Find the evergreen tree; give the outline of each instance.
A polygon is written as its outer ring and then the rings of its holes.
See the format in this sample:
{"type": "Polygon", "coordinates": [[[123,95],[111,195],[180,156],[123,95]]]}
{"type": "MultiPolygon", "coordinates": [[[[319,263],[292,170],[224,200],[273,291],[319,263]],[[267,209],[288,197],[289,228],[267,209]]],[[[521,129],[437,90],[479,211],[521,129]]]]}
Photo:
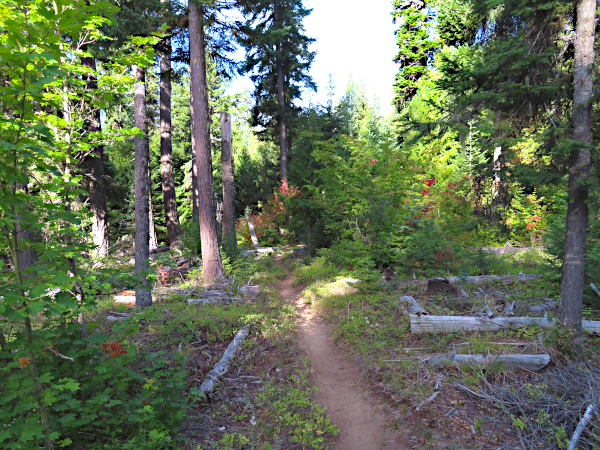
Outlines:
{"type": "Polygon", "coordinates": [[[191,0],[189,4],[190,54],[190,92],[192,153],[195,160],[191,167],[196,171],[197,186],[192,187],[197,190],[201,248],[202,254],[204,280],[209,283],[224,277],[224,271],[220,256],[216,226],[216,213],[215,213],[210,134],[210,120],[208,96],[204,20],[204,7],[191,0]]]}
{"type": "Polygon", "coordinates": [[[241,0],[241,7],[246,20],[240,27],[239,41],[247,53],[246,59],[239,69],[243,73],[251,73],[250,77],[255,85],[254,96],[255,104],[253,116],[253,124],[271,130],[277,129],[280,151],[280,175],[282,180],[287,177],[287,137],[286,122],[294,110],[293,101],[300,97],[302,87],[316,89],[308,72],[314,58],[314,53],[309,51],[308,46],[315,40],[305,36],[302,20],[311,12],[303,6],[302,0],[267,0],[253,1],[241,0]]]}
{"type": "Polygon", "coordinates": [[[392,16],[395,23],[399,23],[396,33],[396,40],[399,50],[393,61],[399,64],[400,70],[396,75],[393,88],[395,95],[393,102],[398,109],[402,109],[415,94],[420,80],[428,73],[428,66],[432,60],[434,52],[438,44],[430,37],[433,30],[433,19],[432,10],[425,0],[394,0],[392,16]]]}

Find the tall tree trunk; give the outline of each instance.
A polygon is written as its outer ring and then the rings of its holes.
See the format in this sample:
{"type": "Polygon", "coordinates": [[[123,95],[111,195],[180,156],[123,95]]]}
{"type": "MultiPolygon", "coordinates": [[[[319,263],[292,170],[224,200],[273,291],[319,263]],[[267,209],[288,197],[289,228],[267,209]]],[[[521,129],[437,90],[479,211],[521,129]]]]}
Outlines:
{"type": "Polygon", "coordinates": [[[585,144],[577,152],[573,154],[569,170],[569,192],[562,274],[559,319],[562,325],[575,333],[576,341],[580,342],[582,338],[582,318],[586,244],[588,221],[588,186],[584,183],[590,174],[591,154],[590,146],[591,141],[593,77],[592,70],[594,62],[594,43],[596,11],[596,0],[580,0],[577,7],[577,17],[573,76],[574,80],[573,104],[574,140],[585,144]]]}
{"type": "Polygon", "coordinates": [[[232,142],[231,119],[230,115],[225,112],[220,112],[221,126],[221,156],[222,170],[223,192],[223,208],[222,231],[222,241],[227,251],[233,251],[237,250],[237,243],[235,229],[235,211],[234,196],[235,192],[234,183],[234,169],[232,153],[232,142]]]}
{"type": "MultiPolygon", "coordinates": [[[[107,214],[107,204],[104,181],[104,166],[103,157],[104,149],[101,144],[93,149],[93,155],[88,156],[85,161],[86,169],[89,180],[89,197],[90,207],[93,216],[92,229],[92,243],[97,246],[95,252],[100,258],[108,255],[109,241],[107,214]]],[[[83,66],[89,69],[86,78],[87,90],[91,92],[97,90],[98,86],[96,75],[96,60],[92,57],[82,57],[81,62],[83,66]]],[[[93,133],[101,131],[100,110],[94,110],[88,106],[87,110],[86,125],[87,132],[93,133]]]]}
{"type": "MultiPolygon", "coordinates": [[[[135,80],[134,101],[134,126],[142,131],[143,137],[134,137],[135,170],[134,175],[135,213],[135,273],[139,274],[149,268],[149,167],[148,129],[146,111],[146,102],[145,69],[139,66],[133,66],[135,80]]],[[[144,307],[152,305],[152,297],[150,287],[145,276],[141,275],[135,289],[136,293],[136,307],[144,307]]]]}
{"type": "Polygon", "coordinates": [[[153,212],[152,192],[151,185],[151,178],[149,173],[149,182],[150,186],[148,196],[148,200],[149,232],[149,249],[154,249],[158,248],[158,242],[153,212]]]}
{"type": "Polygon", "coordinates": [[[203,270],[203,277],[207,284],[224,277],[224,271],[220,255],[216,225],[212,171],[211,151],[209,129],[210,124],[206,70],[203,9],[192,0],[189,3],[189,30],[190,64],[191,128],[192,150],[196,155],[198,200],[200,235],[203,270]]]}
{"type": "MultiPolygon", "coordinates": [[[[36,254],[34,250],[30,248],[30,243],[33,239],[34,236],[32,231],[27,228],[22,226],[21,216],[17,213],[15,213],[15,230],[19,249],[18,256],[18,261],[20,269],[23,272],[30,266],[34,264],[36,259],[36,254]]],[[[29,195],[28,186],[17,183],[16,187],[17,191],[22,190],[29,195]]],[[[30,278],[33,276],[22,273],[23,278],[30,278]]],[[[31,210],[30,206],[25,209],[31,210]]]]}
{"type": "MultiPolygon", "coordinates": [[[[284,85],[283,65],[281,59],[281,44],[279,41],[276,45],[277,71],[278,111],[279,138],[280,152],[280,175],[282,180],[287,179],[287,163],[286,140],[285,110],[284,85]]],[[[274,5],[274,18],[277,27],[279,27],[278,0],[275,0],[274,5]]]]}
{"type": "Polygon", "coordinates": [[[173,248],[177,248],[180,244],[180,237],[182,233],[177,207],[172,159],[171,107],[171,43],[170,36],[163,41],[163,47],[160,56],[160,134],[161,138],[160,142],[161,156],[161,175],[168,243],[173,248]]]}

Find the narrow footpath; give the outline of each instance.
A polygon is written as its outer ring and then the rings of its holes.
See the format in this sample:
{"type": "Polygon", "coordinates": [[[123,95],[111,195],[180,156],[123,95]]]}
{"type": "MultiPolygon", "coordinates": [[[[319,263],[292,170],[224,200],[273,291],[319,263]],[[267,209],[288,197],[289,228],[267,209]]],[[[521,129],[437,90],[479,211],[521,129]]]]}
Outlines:
{"type": "Polygon", "coordinates": [[[286,269],[286,276],[275,285],[283,297],[294,305],[298,313],[298,328],[297,332],[299,343],[312,363],[314,370],[309,379],[319,388],[316,399],[324,407],[331,420],[341,430],[333,447],[334,450],[405,450],[411,448],[405,443],[408,439],[402,439],[401,432],[391,430],[388,424],[389,420],[384,413],[384,406],[375,398],[369,397],[369,393],[360,386],[361,374],[360,364],[355,361],[348,361],[343,354],[343,350],[337,347],[332,338],[331,326],[298,297],[302,289],[294,286],[291,272],[286,269]]]}

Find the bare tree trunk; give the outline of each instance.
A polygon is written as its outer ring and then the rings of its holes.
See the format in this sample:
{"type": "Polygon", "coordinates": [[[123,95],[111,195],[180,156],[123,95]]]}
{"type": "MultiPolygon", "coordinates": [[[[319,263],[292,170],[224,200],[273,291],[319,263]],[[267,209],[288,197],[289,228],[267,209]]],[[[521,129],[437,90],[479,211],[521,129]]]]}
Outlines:
{"type": "MultiPolygon", "coordinates": [[[[36,257],[35,251],[30,248],[29,243],[33,238],[33,233],[28,229],[21,226],[21,217],[19,214],[15,214],[15,230],[19,249],[18,256],[18,261],[20,269],[22,272],[35,263],[36,257]]],[[[22,190],[28,193],[28,189],[26,185],[22,185],[17,183],[16,188],[18,190],[22,190]]],[[[23,278],[29,278],[32,276],[22,273],[23,278]]],[[[31,210],[28,206],[26,209],[31,210]]]]}
{"type": "Polygon", "coordinates": [[[574,140],[585,144],[577,152],[571,155],[572,159],[569,171],[569,193],[562,274],[559,319],[563,326],[573,331],[578,342],[582,340],[582,317],[586,243],[588,222],[588,207],[587,203],[589,187],[584,183],[590,174],[591,152],[589,146],[591,142],[591,122],[593,85],[594,43],[596,11],[596,0],[580,0],[577,7],[577,17],[573,76],[574,80],[573,105],[574,140]]]}
{"type": "Polygon", "coordinates": [[[160,128],[161,142],[160,146],[161,150],[161,175],[168,243],[173,248],[180,246],[180,237],[182,233],[177,207],[172,159],[171,107],[171,42],[170,37],[163,40],[163,47],[160,56],[160,128]]]}
{"type": "MultiPolygon", "coordinates": [[[[103,146],[99,145],[93,149],[93,155],[88,156],[85,161],[87,168],[87,174],[89,178],[89,195],[90,207],[93,215],[92,230],[92,241],[97,247],[95,252],[99,257],[103,257],[107,255],[109,246],[109,240],[107,216],[107,205],[104,182],[104,167],[103,156],[104,150],[103,146]]],[[[90,70],[86,76],[87,90],[92,91],[97,90],[98,86],[97,79],[95,74],[96,68],[96,60],[92,57],[81,57],[81,64],[90,70]]],[[[86,128],[88,132],[92,133],[101,131],[100,111],[89,108],[86,119],[86,128]]]]}
{"type": "MultiPolygon", "coordinates": [[[[286,139],[285,113],[284,82],[283,67],[281,59],[281,45],[279,41],[276,45],[277,61],[277,79],[278,101],[278,107],[279,111],[278,115],[279,133],[280,157],[280,174],[282,180],[287,179],[287,162],[286,139]]],[[[278,0],[275,0],[274,5],[274,18],[275,22],[279,21],[278,10],[278,0]]],[[[276,27],[280,25],[277,22],[276,27]]]]}
{"type": "Polygon", "coordinates": [[[209,130],[210,124],[206,70],[204,31],[204,21],[202,8],[191,0],[189,5],[190,80],[191,102],[191,129],[192,149],[196,156],[199,217],[201,248],[203,267],[203,276],[206,283],[210,283],[225,276],[220,254],[216,227],[210,139],[209,130]]]}
{"type": "Polygon", "coordinates": [[[235,210],[234,197],[235,193],[234,178],[234,169],[232,153],[232,142],[231,119],[230,115],[225,112],[221,112],[220,116],[221,122],[221,155],[222,169],[223,191],[223,209],[222,232],[222,241],[227,250],[237,250],[237,243],[235,229],[235,210]]]}
{"type": "Polygon", "coordinates": [[[152,192],[151,185],[151,178],[149,172],[149,182],[150,186],[148,196],[148,200],[149,232],[149,249],[158,249],[158,243],[153,212],[152,192]]]}
{"type": "MultiPolygon", "coordinates": [[[[133,66],[135,81],[134,106],[134,126],[142,131],[143,137],[134,137],[134,144],[135,166],[134,175],[135,211],[135,273],[139,274],[149,268],[149,174],[149,152],[147,135],[148,131],[146,112],[145,93],[146,89],[145,82],[145,69],[138,66],[133,66]]],[[[144,307],[152,305],[152,297],[147,277],[140,275],[138,284],[135,289],[136,293],[136,307],[144,307]]]]}

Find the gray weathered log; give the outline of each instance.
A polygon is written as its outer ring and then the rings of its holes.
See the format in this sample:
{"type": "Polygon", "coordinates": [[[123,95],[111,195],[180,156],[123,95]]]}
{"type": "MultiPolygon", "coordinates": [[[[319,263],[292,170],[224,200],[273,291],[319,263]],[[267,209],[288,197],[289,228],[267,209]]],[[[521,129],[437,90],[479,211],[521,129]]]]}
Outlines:
{"type": "Polygon", "coordinates": [[[542,312],[551,310],[556,308],[557,304],[556,300],[552,300],[540,305],[533,305],[529,306],[529,310],[532,312],[542,312]]]}
{"type": "Polygon", "coordinates": [[[404,314],[415,314],[426,315],[429,313],[411,296],[401,296],[399,299],[400,306],[402,307],[404,314]]]}
{"type": "Polygon", "coordinates": [[[506,367],[515,368],[523,368],[532,371],[537,371],[541,370],[548,365],[551,359],[549,354],[544,354],[533,355],[517,354],[486,355],[480,354],[472,355],[454,354],[448,355],[436,355],[423,363],[430,367],[441,367],[455,365],[468,364],[482,366],[487,366],[491,364],[501,364],[506,367]]]}
{"type": "Polygon", "coordinates": [[[257,249],[261,248],[261,247],[257,238],[256,234],[252,220],[249,220],[248,223],[249,229],[251,236],[252,242],[254,247],[257,249]]]}
{"type": "Polygon", "coordinates": [[[199,303],[202,304],[214,304],[219,303],[219,299],[214,297],[210,298],[192,299],[188,299],[187,302],[189,304],[199,303]]]}
{"type": "Polygon", "coordinates": [[[516,303],[513,299],[513,301],[508,301],[506,302],[503,310],[503,314],[506,316],[514,316],[514,309],[516,305],[516,303]]]}
{"type": "Polygon", "coordinates": [[[242,295],[257,295],[261,293],[260,286],[256,285],[246,285],[244,286],[240,286],[239,289],[239,293],[242,295]]]}
{"type": "Polygon", "coordinates": [[[417,406],[416,410],[417,412],[421,410],[425,405],[433,401],[440,393],[439,390],[438,392],[434,392],[430,397],[420,403],[419,406],[417,406]]]}
{"type": "Polygon", "coordinates": [[[149,251],[150,254],[156,254],[165,252],[170,250],[172,248],[169,246],[165,246],[167,247],[162,247],[154,248],[149,251]]]}
{"type": "Polygon", "coordinates": [[[261,254],[264,253],[269,253],[277,251],[281,250],[280,249],[280,247],[260,247],[253,250],[249,250],[241,251],[241,255],[244,256],[248,256],[257,253],[261,254]]]}
{"type": "Polygon", "coordinates": [[[521,274],[517,275],[493,275],[471,276],[464,277],[452,276],[446,278],[450,284],[455,284],[463,282],[473,284],[482,284],[494,282],[504,284],[522,283],[532,281],[541,278],[539,275],[533,274],[521,274]]]}
{"type": "Polygon", "coordinates": [[[590,285],[591,287],[598,296],[600,296],[600,290],[593,284],[595,283],[591,283],[590,285]]]}
{"type": "Polygon", "coordinates": [[[200,390],[205,393],[210,393],[218,381],[218,379],[228,371],[230,363],[239,350],[243,341],[249,332],[249,328],[246,326],[237,332],[237,334],[227,348],[222,358],[207,375],[200,387],[200,390]]]}
{"type": "Polygon", "coordinates": [[[569,443],[567,450],[575,450],[578,442],[585,428],[590,421],[595,412],[595,408],[594,404],[590,404],[587,408],[583,416],[579,422],[577,426],[569,443]]]}
{"type": "MultiPolygon", "coordinates": [[[[446,316],[416,315],[414,314],[410,316],[412,334],[464,331],[498,331],[506,329],[513,329],[526,327],[532,325],[537,325],[544,329],[552,329],[556,324],[556,320],[552,320],[545,318],[519,317],[501,317],[490,319],[473,317],[453,316],[446,316]]],[[[584,329],[589,333],[600,333],[600,321],[583,320],[582,324],[584,329]]]]}
{"type": "Polygon", "coordinates": [[[127,319],[129,317],[121,316],[112,316],[110,315],[105,318],[109,321],[123,321],[127,319]]]}

